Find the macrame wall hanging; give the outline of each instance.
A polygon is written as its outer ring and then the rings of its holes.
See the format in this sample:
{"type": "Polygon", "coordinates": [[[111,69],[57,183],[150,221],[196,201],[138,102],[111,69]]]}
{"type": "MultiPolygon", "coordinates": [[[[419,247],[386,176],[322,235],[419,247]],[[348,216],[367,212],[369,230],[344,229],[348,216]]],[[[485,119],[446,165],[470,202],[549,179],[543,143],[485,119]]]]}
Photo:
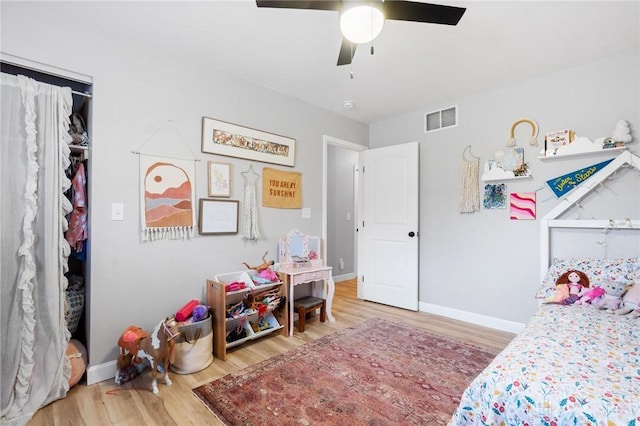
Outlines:
{"type": "Polygon", "coordinates": [[[521,119],[514,121],[511,126],[510,129],[509,139],[506,146],[512,147],[516,145],[515,136],[515,129],[519,124],[524,123],[529,124],[532,128],[532,134],[529,143],[532,146],[538,146],[537,138],[538,132],[538,127],[537,123],[533,120],[528,118],[521,118],[521,119]]]}
{"type": "Polygon", "coordinates": [[[471,149],[471,144],[464,149],[462,157],[462,168],[461,191],[459,213],[472,213],[480,210],[479,185],[479,162],[480,158],[472,154],[471,149]],[[466,158],[467,153],[472,158],[470,159],[466,158]]]}
{"type": "MultiPolygon", "coordinates": [[[[153,241],[167,239],[192,239],[196,222],[195,195],[195,162],[200,160],[145,153],[141,153],[140,149],[157,135],[165,127],[163,126],[144,142],[138,150],[132,152],[139,155],[140,163],[140,203],[141,237],[142,241],[153,241]]],[[[178,135],[188,148],[187,143],[178,135]]]]}
{"type": "Polygon", "coordinates": [[[260,177],[260,175],[254,171],[252,165],[250,165],[248,170],[241,172],[244,182],[244,203],[242,211],[242,218],[243,222],[241,235],[243,240],[257,240],[260,238],[260,234],[258,224],[257,193],[256,185],[257,181],[260,177]]]}

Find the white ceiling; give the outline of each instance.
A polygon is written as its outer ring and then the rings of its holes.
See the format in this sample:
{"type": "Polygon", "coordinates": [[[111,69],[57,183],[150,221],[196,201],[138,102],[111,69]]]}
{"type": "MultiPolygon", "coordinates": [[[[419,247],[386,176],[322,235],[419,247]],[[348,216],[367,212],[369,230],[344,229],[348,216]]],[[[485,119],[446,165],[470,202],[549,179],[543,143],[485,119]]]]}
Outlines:
{"type": "Polygon", "coordinates": [[[95,2],[47,2],[47,5],[68,16],[91,20],[93,27],[105,32],[105,36],[126,39],[127,43],[164,51],[272,89],[364,123],[371,123],[405,113],[431,107],[443,107],[464,97],[634,49],[640,50],[640,1],[592,1],[508,1],[491,2],[469,1],[433,1],[435,3],[466,7],[467,11],[457,26],[451,26],[387,20],[380,36],[374,42],[375,54],[370,56],[368,44],[358,48],[352,66],[335,66],[341,41],[337,12],[326,11],[258,8],[252,0],[233,1],[95,2]],[[356,105],[350,110],[343,107],[345,99],[356,105]]]}

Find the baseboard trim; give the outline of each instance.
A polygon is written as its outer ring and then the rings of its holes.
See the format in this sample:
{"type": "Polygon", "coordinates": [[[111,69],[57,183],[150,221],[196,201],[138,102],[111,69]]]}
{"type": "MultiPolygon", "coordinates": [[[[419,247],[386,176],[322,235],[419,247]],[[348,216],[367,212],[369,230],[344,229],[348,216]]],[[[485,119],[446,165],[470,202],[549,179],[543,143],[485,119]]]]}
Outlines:
{"type": "Polygon", "coordinates": [[[420,302],[419,307],[420,311],[442,316],[490,328],[518,334],[525,326],[525,324],[501,319],[460,310],[433,304],[420,302]]]}
{"type": "Polygon", "coordinates": [[[338,282],[343,281],[350,280],[356,277],[356,274],[354,273],[348,273],[346,274],[339,275],[337,276],[333,276],[334,282],[338,282]]]}
{"type": "Polygon", "coordinates": [[[112,361],[97,365],[94,366],[90,365],[87,369],[86,376],[87,374],[87,385],[91,385],[99,382],[115,378],[115,375],[117,367],[117,360],[112,361]]]}

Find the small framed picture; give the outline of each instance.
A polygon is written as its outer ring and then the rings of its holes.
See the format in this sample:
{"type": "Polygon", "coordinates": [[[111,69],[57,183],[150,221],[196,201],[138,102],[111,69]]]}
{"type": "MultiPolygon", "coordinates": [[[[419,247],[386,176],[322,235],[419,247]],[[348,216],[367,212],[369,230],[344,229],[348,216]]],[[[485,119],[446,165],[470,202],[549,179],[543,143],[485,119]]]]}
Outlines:
{"type": "Polygon", "coordinates": [[[236,200],[201,199],[200,200],[199,232],[201,235],[214,234],[238,234],[239,202],[236,200]]]}
{"type": "Polygon", "coordinates": [[[231,197],[231,164],[209,161],[208,164],[208,195],[211,197],[231,197]]]}

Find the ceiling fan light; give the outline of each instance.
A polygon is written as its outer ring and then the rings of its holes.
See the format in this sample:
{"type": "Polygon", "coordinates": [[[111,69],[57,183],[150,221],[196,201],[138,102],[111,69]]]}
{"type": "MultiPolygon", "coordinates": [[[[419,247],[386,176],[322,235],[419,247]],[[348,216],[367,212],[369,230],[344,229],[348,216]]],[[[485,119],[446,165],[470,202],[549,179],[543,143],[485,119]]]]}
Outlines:
{"type": "Polygon", "coordinates": [[[359,44],[366,43],[376,38],[381,32],[384,22],[384,16],[382,12],[379,8],[369,5],[357,5],[343,10],[340,17],[340,26],[343,36],[354,43],[359,44]]]}

